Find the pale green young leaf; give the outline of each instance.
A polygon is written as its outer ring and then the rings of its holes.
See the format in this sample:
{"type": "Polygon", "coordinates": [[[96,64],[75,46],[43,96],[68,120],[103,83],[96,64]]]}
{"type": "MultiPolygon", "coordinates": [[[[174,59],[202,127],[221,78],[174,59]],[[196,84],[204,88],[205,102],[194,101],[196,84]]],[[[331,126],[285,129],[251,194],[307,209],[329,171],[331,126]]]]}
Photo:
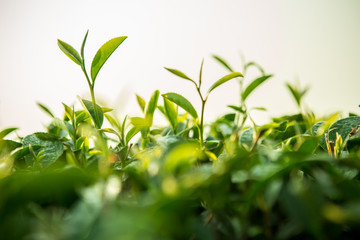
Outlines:
{"type": "Polygon", "coordinates": [[[138,104],[140,107],[143,113],[145,111],[146,103],[144,99],[138,95],[136,93],[136,97],[138,104]]]}
{"type": "Polygon", "coordinates": [[[140,129],[136,127],[134,127],[130,129],[126,135],[126,144],[128,144],[131,139],[140,131],[140,129]]]}
{"type": "Polygon", "coordinates": [[[58,45],[61,50],[66,55],[73,61],[77,64],[80,65],[82,64],[82,61],[80,56],[78,52],[70,45],[65,42],[62,41],[58,39],[58,45]]]}
{"type": "Polygon", "coordinates": [[[164,107],[166,116],[169,121],[172,128],[175,129],[177,125],[177,120],[178,116],[176,107],[173,102],[172,102],[164,97],[163,96],[164,103],[164,107]]]}
{"type": "Polygon", "coordinates": [[[84,54],[84,50],[88,34],[89,30],[88,29],[83,40],[80,53],[81,55],[83,65],[85,61],[84,54]]]}
{"type": "Polygon", "coordinates": [[[63,103],[62,103],[64,107],[66,117],[73,122],[74,120],[74,116],[73,111],[70,107],[63,103]]]}
{"type": "Polygon", "coordinates": [[[93,83],[94,83],[97,76],[100,70],[104,64],[111,55],[117,48],[127,37],[126,36],[122,36],[120,37],[114,38],[110,40],[100,47],[100,48],[97,52],[92,62],[91,67],[91,76],[93,83]]]}
{"type": "Polygon", "coordinates": [[[231,72],[235,72],[234,71],[230,66],[224,59],[217,55],[212,55],[213,58],[217,61],[224,67],[231,72]]]}
{"type": "Polygon", "coordinates": [[[184,97],[176,93],[168,93],[161,95],[172,102],[176,104],[182,108],[187,112],[194,118],[197,119],[198,117],[198,115],[195,109],[191,103],[184,97]]]}
{"type": "Polygon", "coordinates": [[[182,72],[176,69],[174,69],[163,67],[167,70],[177,76],[184,79],[188,80],[192,82],[196,85],[197,85],[194,80],[193,80],[186,75],[182,72]]]}
{"type": "Polygon", "coordinates": [[[152,125],[153,117],[154,113],[156,109],[159,96],[160,93],[157,89],[152,95],[145,109],[145,119],[150,122],[150,125],[152,125]]]}
{"type": "Polygon", "coordinates": [[[243,74],[239,72],[235,72],[231,73],[223,77],[217,81],[209,88],[208,93],[209,93],[219,86],[223,84],[228,81],[237,77],[243,77],[243,74]]]}
{"type": "Polygon", "coordinates": [[[262,76],[254,80],[248,85],[244,91],[241,96],[243,101],[246,100],[247,97],[260,85],[264,82],[271,77],[273,76],[271,75],[264,75],[266,76],[262,76]]]}
{"type": "Polygon", "coordinates": [[[130,120],[131,124],[136,127],[140,129],[145,128],[147,128],[151,126],[150,122],[145,118],[137,117],[131,117],[130,120]]]}

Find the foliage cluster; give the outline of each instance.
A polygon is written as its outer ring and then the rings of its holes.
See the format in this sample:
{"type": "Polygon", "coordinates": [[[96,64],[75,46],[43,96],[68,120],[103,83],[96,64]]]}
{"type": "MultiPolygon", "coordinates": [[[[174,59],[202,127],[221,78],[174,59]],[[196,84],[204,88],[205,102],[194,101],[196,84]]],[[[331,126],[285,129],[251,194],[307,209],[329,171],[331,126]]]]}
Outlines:
{"type": "Polygon", "coordinates": [[[86,34],[79,53],[67,43],[58,40],[59,47],[71,60],[81,67],[90,90],[91,101],[78,97],[83,109],[77,109],[64,103],[64,116],[60,118],[55,116],[47,106],[37,103],[52,119],[45,130],[11,140],[8,135],[15,132],[17,128],[8,128],[0,131],[0,239],[265,239],[353,239],[360,231],[360,118],[356,113],[341,119],[339,112],[319,119],[302,102],[307,90],[289,83],[286,85],[299,108],[296,114],[274,118],[267,124],[259,126],[252,119],[250,112],[264,108],[248,108],[246,102],[255,89],[272,77],[256,63],[243,61],[242,73],[234,71],[226,61],[217,55],[212,58],[228,70],[229,74],[216,81],[205,93],[202,89],[202,61],[198,80],[193,79],[177,69],[165,68],[171,73],[193,85],[201,101],[201,106],[198,110],[182,95],[172,92],[161,94],[157,89],[148,101],[136,95],[143,116],[120,119],[111,114],[111,109],[96,104],[94,88],[96,78],[102,66],[126,37],[114,38],[103,45],[94,56],[89,75],[85,65],[84,49],[88,33],[86,34]],[[209,94],[223,84],[233,79],[239,82],[240,92],[233,92],[239,96],[239,105],[229,105],[229,112],[210,123],[205,123],[204,111],[209,94]],[[168,121],[168,126],[158,127],[153,124],[154,114],[162,114],[168,121]],[[249,67],[258,71],[258,77],[250,81],[246,78],[249,67]],[[105,120],[110,127],[103,127],[105,120]]]}

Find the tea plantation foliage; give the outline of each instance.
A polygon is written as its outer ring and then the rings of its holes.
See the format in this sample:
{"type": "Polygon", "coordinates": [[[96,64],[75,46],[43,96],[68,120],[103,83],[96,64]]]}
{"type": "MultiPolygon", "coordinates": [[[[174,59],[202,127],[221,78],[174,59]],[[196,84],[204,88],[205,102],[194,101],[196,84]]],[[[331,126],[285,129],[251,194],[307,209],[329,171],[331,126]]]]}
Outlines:
{"type": "Polygon", "coordinates": [[[249,109],[246,104],[247,99],[258,86],[272,78],[255,62],[245,62],[240,72],[234,71],[227,62],[218,56],[213,56],[213,60],[225,67],[230,73],[215,82],[207,91],[201,88],[202,80],[202,63],[199,76],[196,81],[179,70],[168,68],[170,80],[177,80],[194,85],[194,92],[201,100],[201,107],[195,106],[179,93],[161,93],[156,90],[148,100],[136,95],[143,116],[139,117],[128,116],[122,119],[112,114],[111,109],[97,105],[95,97],[95,80],[102,66],[126,37],[114,38],[103,45],[93,59],[89,74],[85,66],[84,50],[87,32],[79,53],[64,41],[58,40],[59,48],[82,69],[89,87],[91,99],[78,99],[82,106],[78,109],[64,103],[64,116],[55,116],[47,106],[37,103],[51,117],[45,131],[16,137],[16,128],[8,128],[0,131],[0,239],[9,239],[187,239],[353,239],[360,234],[360,117],[355,114],[345,117],[337,113],[322,117],[317,116],[302,104],[307,90],[288,83],[289,96],[294,99],[298,110],[295,114],[274,118],[267,124],[259,126],[251,116],[252,110],[265,110],[261,107],[249,109]],[[239,82],[240,92],[233,92],[239,96],[239,105],[232,105],[225,109],[226,114],[211,122],[207,122],[204,113],[207,99],[216,88],[230,80],[239,82]],[[160,127],[153,122],[154,114],[162,115],[168,121],[168,125],[160,127]],[[249,80],[246,76],[249,68],[258,71],[258,77],[249,80]]]}

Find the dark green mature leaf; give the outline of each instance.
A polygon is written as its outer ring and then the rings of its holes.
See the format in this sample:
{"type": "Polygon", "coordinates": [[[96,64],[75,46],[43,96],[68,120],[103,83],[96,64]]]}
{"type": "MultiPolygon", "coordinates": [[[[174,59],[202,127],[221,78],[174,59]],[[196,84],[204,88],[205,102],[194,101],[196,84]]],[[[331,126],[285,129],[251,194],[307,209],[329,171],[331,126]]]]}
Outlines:
{"type": "Polygon", "coordinates": [[[223,77],[217,81],[209,88],[208,93],[209,93],[219,86],[223,84],[228,81],[237,77],[243,77],[243,74],[239,72],[235,72],[231,73],[223,77]]]}
{"type": "Polygon", "coordinates": [[[154,113],[156,109],[159,96],[160,93],[157,89],[152,95],[145,109],[145,119],[151,123],[150,125],[152,125],[153,117],[154,113]]]}
{"type": "Polygon", "coordinates": [[[13,127],[11,128],[7,128],[1,131],[0,134],[0,139],[2,139],[9,134],[14,131],[18,129],[19,128],[13,127]]]}
{"type": "Polygon", "coordinates": [[[264,82],[271,77],[273,76],[271,75],[264,75],[266,76],[262,76],[254,80],[248,85],[244,91],[241,96],[243,101],[246,100],[246,99],[251,93],[252,92],[260,85],[264,82]]]}
{"type": "MultiPolygon", "coordinates": [[[[44,168],[49,166],[57,160],[63,152],[64,150],[63,144],[59,141],[58,140],[54,140],[40,139],[36,134],[32,134],[27,136],[23,139],[23,144],[24,146],[35,145],[41,145],[45,147],[40,150],[44,150],[44,153],[42,153],[46,156],[41,160],[41,164],[44,168]]],[[[39,151],[36,151],[37,155],[39,151]]],[[[42,134],[46,134],[48,133],[44,133],[42,134]]]]}
{"type": "Polygon", "coordinates": [[[182,108],[190,114],[193,118],[197,119],[198,117],[198,115],[195,109],[191,103],[184,97],[176,93],[168,93],[161,95],[166,98],[172,102],[176,104],[182,108]]]}
{"type": "Polygon", "coordinates": [[[213,55],[212,57],[227,69],[231,72],[235,72],[234,71],[230,66],[224,59],[217,55],[213,55]]]}
{"type": "Polygon", "coordinates": [[[174,69],[163,67],[167,70],[177,76],[190,81],[194,83],[196,85],[197,85],[194,80],[193,80],[186,75],[182,72],[176,69],[174,69]]]}
{"type": "Polygon", "coordinates": [[[54,114],[50,111],[50,109],[41,103],[37,102],[37,104],[42,110],[48,114],[53,118],[55,118],[54,114]]]}
{"type": "Polygon", "coordinates": [[[175,129],[177,124],[177,111],[176,107],[173,102],[170,101],[164,97],[163,96],[164,103],[164,107],[166,116],[168,119],[170,123],[172,128],[175,129]]]}
{"type": "MultiPolygon", "coordinates": [[[[353,117],[349,117],[341,119],[332,124],[329,128],[328,133],[328,139],[334,143],[336,142],[336,133],[337,133],[342,137],[343,141],[348,137],[354,131],[356,132],[360,127],[360,118],[359,116],[355,116],[353,117]]],[[[323,135],[320,142],[321,146],[325,149],[326,149],[325,137],[323,135]]]]}
{"type": "Polygon", "coordinates": [[[126,36],[122,36],[120,37],[114,38],[110,40],[100,47],[100,48],[97,52],[92,62],[91,67],[91,76],[93,83],[94,83],[97,76],[100,70],[103,65],[111,55],[117,48],[127,37],[126,36]]]}
{"type": "Polygon", "coordinates": [[[98,105],[96,103],[96,107],[98,115],[98,120],[96,117],[92,102],[84,99],[79,98],[80,101],[84,109],[85,110],[86,110],[93,120],[95,125],[97,128],[101,128],[101,127],[103,123],[104,118],[104,114],[102,108],[98,105]]]}
{"type": "Polygon", "coordinates": [[[80,65],[82,64],[82,60],[78,52],[70,45],[65,42],[62,41],[58,39],[58,45],[61,50],[66,55],[73,61],[77,64],[80,65]]]}

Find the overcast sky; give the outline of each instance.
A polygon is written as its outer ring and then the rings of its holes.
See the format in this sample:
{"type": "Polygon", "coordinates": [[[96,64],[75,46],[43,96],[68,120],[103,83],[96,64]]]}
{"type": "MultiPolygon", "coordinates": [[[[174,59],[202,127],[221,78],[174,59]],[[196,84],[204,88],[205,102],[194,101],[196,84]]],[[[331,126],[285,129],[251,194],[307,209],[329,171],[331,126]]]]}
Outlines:
{"type": "MultiPolygon", "coordinates": [[[[295,112],[295,105],[283,84],[287,81],[294,82],[297,78],[302,86],[310,85],[311,89],[305,101],[319,115],[338,111],[359,113],[360,65],[360,0],[276,0],[272,1],[244,0],[210,0],[206,1],[184,0],[180,1],[162,0],[113,1],[77,0],[0,0],[0,129],[12,126],[18,126],[24,134],[44,130],[43,125],[52,120],[36,106],[36,101],[45,104],[59,117],[63,115],[62,102],[70,105],[77,102],[77,95],[87,98],[88,87],[80,69],[60,51],[57,45],[58,38],[79,49],[86,30],[90,29],[85,53],[89,65],[97,50],[102,44],[113,37],[129,36],[110,58],[98,75],[95,89],[97,96],[122,117],[126,114],[133,116],[140,114],[135,98],[135,92],[147,99],[156,88],[162,93],[178,91],[193,102],[199,110],[200,104],[193,85],[170,74],[163,67],[178,68],[193,78],[197,78],[201,60],[205,58],[203,78],[205,89],[228,72],[211,59],[211,53],[224,57],[236,70],[241,71],[240,51],[249,60],[258,62],[269,73],[273,73],[274,77],[258,89],[248,100],[249,106],[262,106],[268,108],[268,113],[254,113],[255,122],[261,123],[271,116],[295,112]]],[[[239,94],[237,82],[233,81],[213,92],[209,99],[205,117],[209,121],[222,114],[230,111],[225,105],[237,103],[239,94]]]]}

